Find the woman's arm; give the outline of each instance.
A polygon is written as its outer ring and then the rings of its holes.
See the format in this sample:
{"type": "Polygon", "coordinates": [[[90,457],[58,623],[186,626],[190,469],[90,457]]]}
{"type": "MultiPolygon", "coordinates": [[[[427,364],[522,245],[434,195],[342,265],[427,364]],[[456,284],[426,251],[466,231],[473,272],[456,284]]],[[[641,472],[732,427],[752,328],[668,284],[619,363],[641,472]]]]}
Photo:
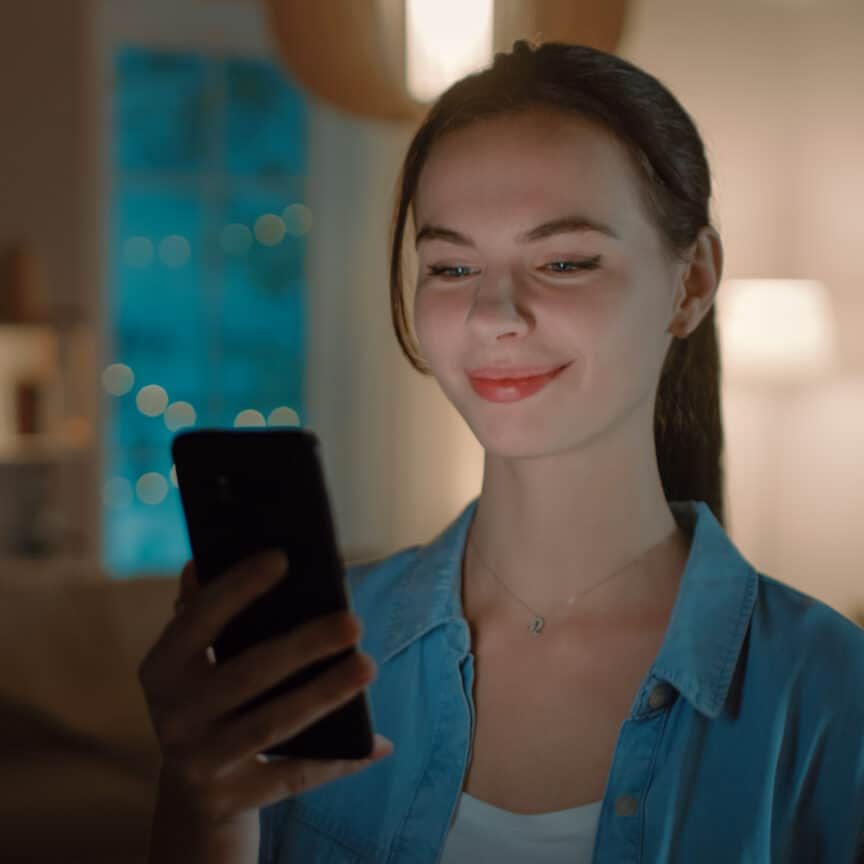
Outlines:
{"type": "Polygon", "coordinates": [[[161,778],[152,823],[149,845],[148,864],[257,864],[259,855],[260,829],[258,810],[247,811],[217,826],[212,823],[204,824],[184,808],[179,798],[174,795],[165,780],[161,778]]]}

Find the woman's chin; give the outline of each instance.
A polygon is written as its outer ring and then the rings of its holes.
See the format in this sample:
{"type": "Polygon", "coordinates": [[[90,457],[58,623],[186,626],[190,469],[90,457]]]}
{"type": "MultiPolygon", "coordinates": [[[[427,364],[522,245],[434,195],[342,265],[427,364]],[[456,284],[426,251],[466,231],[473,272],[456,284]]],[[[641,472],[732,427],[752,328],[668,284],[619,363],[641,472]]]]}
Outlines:
{"type": "Polygon", "coordinates": [[[512,422],[504,421],[497,424],[486,422],[469,424],[476,438],[488,455],[511,459],[533,459],[551,455],[560,448],[560,444],[538,428],[536,421],[521,428],[512,422]]]}

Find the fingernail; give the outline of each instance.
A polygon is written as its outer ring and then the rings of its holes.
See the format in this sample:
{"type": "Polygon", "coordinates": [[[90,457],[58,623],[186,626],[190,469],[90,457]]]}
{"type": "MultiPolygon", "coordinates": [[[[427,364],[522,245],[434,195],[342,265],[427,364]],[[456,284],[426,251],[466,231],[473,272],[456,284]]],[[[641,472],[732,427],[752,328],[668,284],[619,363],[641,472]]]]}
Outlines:
{"type": "Polygon", "coordinates": [[[372,758],[380,758],[384,756],[389,755],[394,751],[395,746],[391,740],[380,734],[375,733],[374,740],[373,752],[376,755],[372,758]]]}

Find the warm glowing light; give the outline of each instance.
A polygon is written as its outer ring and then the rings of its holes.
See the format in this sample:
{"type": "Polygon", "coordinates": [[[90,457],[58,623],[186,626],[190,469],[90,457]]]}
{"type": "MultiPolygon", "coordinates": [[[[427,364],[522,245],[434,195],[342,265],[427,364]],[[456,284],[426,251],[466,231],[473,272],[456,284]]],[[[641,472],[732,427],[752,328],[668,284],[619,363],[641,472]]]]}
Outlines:
{"type": "Polygon", "coordinates": [[[166,390],[162,387],[158,385],[146,385],[139,390],[136,396],[136,404],[141,413],[153,417],[158,416],[163,413],[168,403],[168,395],[166,390]]]}
{"type": "Polygon", "coordinates": [[[120,476],[115,476],[110,478],[103,484],[102,495],[105,504],[111,509],[122,509],[129,506],[132,503],[133,495],[131,483],[125,478],[120,476]]]}
{"type": "Polygon", "coordinates": [[[162,263],[171,268],[178,268],[183,266],[188,262],[191,252],[190,245],[187,239],[180,235],[170,235],[162,239],[159,245],[159,256],[162,263]]]}
{"type": "Polygon", "coordinates": [[[148,237],[142,236],[134,236],[127,239],[123,244],[122,250],[123,258],[128,266],[140,269],[146,268],[152,264],[155,254],[154,244],[148,237]]]}
{"type": "Polygon", "coordinates": [[[104,390],[111,395],[120,396],[129,392],[134,384],[134,372],[129,366],[121,363],[114,363],[105,368],[101,376],[102,385],[104,390]]]}
{"type": "Polygon", "coordinates": [[[64,418],[61,422],[61,438],[68,445],[75,447],[83,447],[90,443],[93,433],[93,427],[91,422],[86,417],[78,415],[71,415],[64,418]]]}
{"type": "Polygon", "coordinates": [[[724,369],[734,374],[774,381],[793,381],[826,371],[834,363],[835,347],[835,323],[827,290],[822,283],[810,280],[778,279],[735,279],[725,281],[717,294],[718,325],[724,369]]]}
{"type": "Polygon", "coordinates": [[[296,237],[302,236],[310,232],[312,225],[312,211],[307,205],[296,203],[285,207],[282,214],[282,218],[285,224],[287,233],[296,237]]]}
{"type": "Polygon", "coordinates": [[[432,101],[453,82],[467,74],[489,65],[492,59],[494,0],[406,0],[406,53],[407,87],[413,98],[426,102],[432,101]]]}
{"type": "Polygon", "coordinates": [[[280,406],[269,413],[267,420],[267,424],[271,426],[300,426],[300,421],[298,413],[291,408],[284,406],[280,406]]]}
{"type": "Polygon", "coordinates": [[[231,223],[223,228],[220,234],[220,245],[224,252],[231,255],[242,255],[247,253],[251,247],[253,240],[252,233],[246,225],[239,223],[231,223]]]}
{"type": "Polygon", "coordinates": [[[286,227],[284,221],[277,215],[268,213],[261,216],[256,220],[254,228],[255,237],[260,244],[267,246],[275,246],[282,242],[286,232],[286,227]]]}
{"type": "Polygon", "coordinates": [[[161,503],[167,495],[168,487],[167,481],[163,475],[157,472],[148,472],[141,476],[136,483],[136,492],[140,500],[145,504],[154,505],[161,503]]]}
{"type": "Polygon", "coordinates": [[[164,412],[164,423],[169,430],[173,431],[182,427],[187,426],[194,425],[197,417],[196,411],[190,403],[183,401],[177,401],[170,404],[164,412]]]}
{"type": "Polygon", "coordinates": [[[254,409],[245,409],[237,414],[234,420],[234,427],[247,426],[265,426],[266,422],[262,413],[254,409]]]}

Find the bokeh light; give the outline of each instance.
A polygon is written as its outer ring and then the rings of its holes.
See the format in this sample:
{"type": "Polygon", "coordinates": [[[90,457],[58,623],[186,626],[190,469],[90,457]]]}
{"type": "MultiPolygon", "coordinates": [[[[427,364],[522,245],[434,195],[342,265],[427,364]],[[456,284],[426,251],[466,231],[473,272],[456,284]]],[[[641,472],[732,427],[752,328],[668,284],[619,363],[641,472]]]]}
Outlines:
{"type": "Polygon", "coordinates": [[[148,472],[141,476],[136,483],[136,492],[139,498],[143,503],[153,505],[161,503],[164,499],[168,490],[168,485],[164,476],[157,472],[148,472]]]}
{"type": "Polygon", "coordinates": [[[237,414],[233,424],[235,427],[266,426],[266,422],[262,413],[254,409],[245,409],[237,414]]]}
{"type": "Polygon", "coordinates": [[[136,396],[136,404],[139,410],[142,413],[148,416],[155,417],[163,413],[169,401],[167,391],[162,387],[158,385],[146,385],[139,390],[136,396]]]}
{"type": "Polygon", "coordinates": [[[300,418],[296,411],[286,406],[280,406],[275,409],[268,415],[267,422],[269,426],[300,426],[300,418]]]}
{"type": "Polygon", "coordinates": [[[128,365],[120,363],[114,363],[105,368],[101,376],[102,385],[104,390],[111,395],[116,396],[120,396],[129,392],[134,384],[134,372],[128,365]]]}
{"type": "Polygon", "coordinates": [[[256,220],[254,228],[255,238],[261,245],[268,246],[275,246],[282,242],[286,232],[286,226],[282,219],[277,215],[268,213],[261,216],[256,220]]]}
{"type": "Polygon", "coordinates": [[[190,403],[183,401],[177,401],[170,404],[164,412],[164,423],[169,430],[173,431],[185,426],[192,426],[198,417],[194,408],[190,403]]]}
{"type": "Polygon", "coordinates": [[[191,252],[190,245],[187,239],[180,235],[170,235],[162,239],[159,245],[159,257],[163,264],[171,268],[178,268],[183,266],[188,262],[191,252]]]}

